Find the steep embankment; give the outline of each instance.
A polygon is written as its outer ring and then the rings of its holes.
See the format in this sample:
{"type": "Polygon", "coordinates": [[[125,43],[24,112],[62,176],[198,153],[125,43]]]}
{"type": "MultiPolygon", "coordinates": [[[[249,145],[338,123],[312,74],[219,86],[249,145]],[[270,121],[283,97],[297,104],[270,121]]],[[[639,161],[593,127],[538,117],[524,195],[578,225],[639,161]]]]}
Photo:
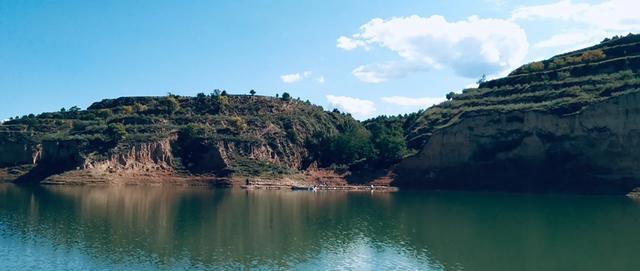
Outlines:
{"type": "Polygon", "coordinates": [[[306,144],[311,138],[338,134],[343,127],[363,126],[349,116],[336,112],[328,112],[307,102],[287,98],[283,99],[258,96],[232,96],[221,93],[209,95],[200,94],[196,97],[128,97],[105,100],[95,103],[86,110],[73,109],[27,116],[0,125],[0,132],[7,135],[0,144],[0,178],[7,180],[15,179],[19,182],[72,183],[107,183],[226,182],[230,180],[249,177],[255,180],[268,179],[285,176],[294,176],[301,180],[307,178],[301,171],[314,166],[311,153],[306,144]]]}
{"type": "Polygon", "coordinates": [[[469,189],[524,191],[556,191],[598,193],[625,193],[640,185],[640,121],[640,36],[631,35],[606,41],[596,46],[525,65],[504,78],[483,83],[477,89],[465,89],[462,94],[453,95],[452,99],[428,110],[414,123],[409,137],[410,145],[421,148],[418,154],[400,163],[396,169],[398,185],[432,188],[469,189]]]}

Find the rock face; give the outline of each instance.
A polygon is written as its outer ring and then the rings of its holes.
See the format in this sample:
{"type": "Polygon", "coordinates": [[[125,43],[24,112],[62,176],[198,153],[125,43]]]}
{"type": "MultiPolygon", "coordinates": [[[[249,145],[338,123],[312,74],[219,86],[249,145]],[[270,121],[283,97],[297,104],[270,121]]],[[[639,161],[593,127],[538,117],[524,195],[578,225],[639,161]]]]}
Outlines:
{"type": "Polygon", "coordinates": [[[214,141],[202,140],[197,142],[190,146],[189,158],[186,160],[195,171],[211,171],[222,170],[235,164],[235,160],[240,158],[266,162],[286,167],[298,169],[303,167],[303,160],[307,153],[306,149],[303,146],[294,144],[285,140],[280,140],[274,139],[271,143],[259,142],[237,142],[220,140],[214,141]]]}
{"type": "Polygon", "coordinates": [[[398,182],[405,185],[436,188],[504,190],[529,191],[565,191],[613,193],[629,191],[640,184],[640,107],[640,92],[614,98],[588,107],[578,114],[560,117],[539,112],[513,112],[506,114],[492,114],[470,117],[453,126],[435,131],[419,154],[402,162],[397,168],[398,182]]]}
{"type": "Polygon", "coordinates": [[[395,167],[396,185],[438,189],[487,190],[540,192],[626,193],[640,186],[640,86],[640,50],[639,37],[634,35],[524,66],[507,77],[481,84],[480,88],[466,90],[461,94],[456,94],[452,100],[428,110],[421,120],[426,124],[414,130],[416,142],[423,140],[418,154],[403,161],[395,167]]]}
{"type": "Polygon", "coordinates": [[[173,168],[173,160],[171,148],[171,141],[168,139],[152,142],[145,142],[133,144],[126,144],[118,146],[112,150],[104,157],[97,157],[94,153],[83,158],[81,169],[86,170],[95,170],[107,172],[128,171],[135,171],[142,172],[154,170],[162,170],[171,171],[173,168]]]}
{"type": "Polygon", "coordinates": [[[79,141],[47,141],[43,143],[43,158],[36,171],[43,172],[41,178],[24,178],[24,182],[43,179],[44,183],[53,183],[57,184],[72,183],[76,184],[87,183],[119,183],[126,179],[128,183],[134,183],[138,180],[144,183],[153,178],[168,179],[174,178],[191,179],[194,175],[219,176],[227,176],[230,170],[246,160],[252,162],[259,161],[285,167],[297,168],[301,167],[305,152],[303,148],[287,142],[279,142],[283,145],[254,142],[212,141],[204,139],[191,140],[186,143],[176,136],[148,142],[122,143],[106,151],[96,150],[95,146],[79,141]],[[282,152],[283,147],[289,152],[282,152]]]}
{"type": "Polygon", "coordinates": [[[14,166],[18,165],[29,164],[36,164],[40,160],[41,154],[41,145],[39,144],[22,143],[12,142],[8,142],[6,143],[0,144],[0,167],[14,166]]]}

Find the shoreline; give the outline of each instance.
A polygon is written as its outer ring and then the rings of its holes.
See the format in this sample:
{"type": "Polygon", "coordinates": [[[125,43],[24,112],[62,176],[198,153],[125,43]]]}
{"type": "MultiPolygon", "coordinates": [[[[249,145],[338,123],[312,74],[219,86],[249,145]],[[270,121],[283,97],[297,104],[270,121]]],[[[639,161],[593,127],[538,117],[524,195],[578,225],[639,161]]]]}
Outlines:
{"type": "Polygon", "coordinates": [[[80,186],[100,186],[121,185],[146,186],[205,187],[230,188],[249,190],[279,190],[302,191],[350,191],[395,192],[400,189],[390,185],[390,179],[381,179],[365,182],[349,183],[344,175],[340,175],[329,171],[309,171],[297,174],[278,176],[232,176],[224,177],[212,175],[185,175],[170,171],[140,172],[108,172],[89,170],[74,170],[50,176],[38,182],[15,182],[17,176],[6,176],[0,179],[1,183],[12,183],[18,185],[80,186]]]}
{"type": "Polygon", "coordinates": [[[285,185],[271,185],[252,184],[248,185],[241,185],[240,188],[246,190],[280,190],[303,191],[308,191],[312,192],[321,191],[360,191],[383,192],[395,192],[399,191],[399,187],[387,186],[361,185],[349,185],[333,186],[317,185],[307,186],[285,185]]]}

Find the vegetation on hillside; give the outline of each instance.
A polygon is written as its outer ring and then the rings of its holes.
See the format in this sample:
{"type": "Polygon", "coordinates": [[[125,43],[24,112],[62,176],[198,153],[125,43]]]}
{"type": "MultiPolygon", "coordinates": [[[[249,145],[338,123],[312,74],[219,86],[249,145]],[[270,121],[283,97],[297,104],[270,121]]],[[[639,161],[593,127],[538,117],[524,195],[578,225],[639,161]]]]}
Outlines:
{"type": "Polygon", "coordinates": [[[503,112],[532,110],[561,115],[574,114],[593,103],[616,96],[640,91],[640,34],[604,40],[600,45],[556,56],[547,60],[530,63],[517,69],[506,77],[481,83],[478,88],[464,89],[461,94],[451,93],[447,95],[447,101],[428,109],[412,123],[408,133],[408,146],[418,149],[429,137],[434,130],[450,126],[469,116],[494,112],[503,112]]]}
{"type": "MultiPolygon", "coordinates": [[[[316,161],[322,166],[331,166],[344,168],[364,165],[371,166],[390,165],[409,153],[405,141],[404,119],[382,117],[362,123],[336,110],[329,112],[320,107],[293,98],[286,92],[276,98],[255,95],[255,91],[247,95],[229,95],[226,91],[216,90],[209,94],[199,93],[194,97],[179,96],[170,94],[164,97],[124,97],[116,99],[107,99],[93,104],[85,110],[74,108],[11,119],[0,126],[0,131],[7,135],[3,140],[15,142],[19,140],[33,142],[78,140],[104,147],[176,137],[181,141],[178,145],[187,150],[189,145],[197,146],[203,142],[242,142],[268,145],[285,155],[291,151],[278,142],[284,141],[308,149],[309,156],[306,160],[310,163],[316,161]]],[[[233,156],[236,161],[234,171],[248,174],[264,171],[287,172],[283,167],[245,157],[233,156]]]]}
{"type": "Polygon", "coordinates": [[[405,139],[406,133],[406,124],[413,114],[402,116],[380,116],[363,122],[362,124],[355,121],[348,121],[338,126],[339,133],[332,135],[328,135],[321,133],[317,133],[307,142],[307,146],[313,154],[312,158],[322,166],[325,167],[332,166],[343,167],[347,166],[354,167],[386,168],[398,162],[403,158],[415,152],[415,150],[410,150],[405,139]]]}
{"type": "MultiPolygon", "coordinates": [[[[78,140],[107,145],[128,142],[145,141],[176,136],[181,140],[198,142],[219,140],[241,142],[253,142],[276,146],[284,140],[289,143],[307,150],[306,164],[316,163],[322,167],[351,168],[387,168],[416,151],[429,137],[434,130],[450,126],[469,116],[494,112],[533,110],[560,115],[574,114],[593,103],[616,96],[640,91],[640,35],[607,39],[595,46],[556,56],[550,59],[527,64],[515,70],[508,77],[487,81],[481,78],[478,88],[465,89],[460,93],[446,94],[447,101],[423,111],[408,115],[391,117],[383,116],[361,122],[337,110],[329,111],[294,98],[287,92],[275,97],[257,96],[255,90],[248,91],[248,95],[231,95],[223,90],[214,90],[211,94],[199,93],[194,98],[170,94],[164,97],[127,97],[105,100],[95,103],[85,110],[75,107],[52,112],[13,118],[0,126],[1,140],[16,142],[40,142],[46,140],[78,140]]],[[[237,171],[250,172],[270,169],[277,172],[285,172],[282,168],[237,156],[237,171]]],[[[283,148],[277,150],[286,156],[291,150],[283,148]]]]}

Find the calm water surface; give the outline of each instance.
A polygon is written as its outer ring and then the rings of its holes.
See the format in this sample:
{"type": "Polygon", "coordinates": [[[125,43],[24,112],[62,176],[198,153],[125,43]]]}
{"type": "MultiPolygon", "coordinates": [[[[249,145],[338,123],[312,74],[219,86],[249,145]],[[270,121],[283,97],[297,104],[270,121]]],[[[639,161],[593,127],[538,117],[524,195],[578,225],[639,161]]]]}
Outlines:
{"type": "Polygon", "coordinates": [[[207,270],[211,269],[308,270],[633,270],[640,268],[640,203],[624,197],[548,196],[427,192],[371,193],[219,190],[199,188],[151,187],[48,187],[26,188],[0,183],[0,270],[207,270]]]}

